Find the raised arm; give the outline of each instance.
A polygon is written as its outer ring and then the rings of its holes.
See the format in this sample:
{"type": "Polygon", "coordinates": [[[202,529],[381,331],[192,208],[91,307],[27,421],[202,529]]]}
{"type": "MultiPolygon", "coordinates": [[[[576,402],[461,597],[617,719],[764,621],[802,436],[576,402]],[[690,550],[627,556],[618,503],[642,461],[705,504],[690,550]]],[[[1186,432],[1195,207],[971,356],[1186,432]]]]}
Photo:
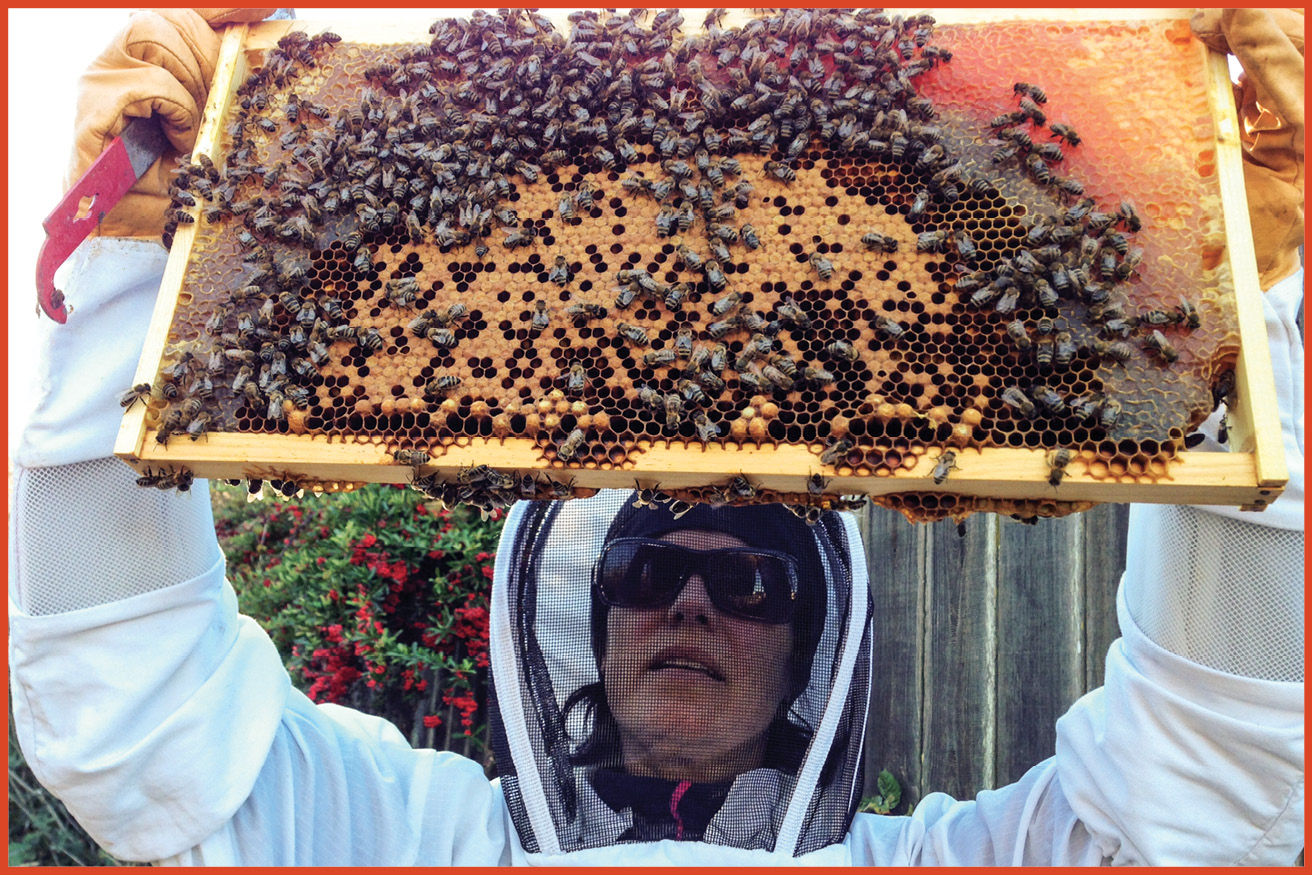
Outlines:
{"type": "MultiPolygon", "coordinates": [[[[154,168],[74,256],[65,290],[75,310],[65,326],[43,321],[38,398],[16,447],[9,578],[10,666],[16,731],[31,769],[108,852],[127,860],[223,864],[496,863],[504,847],[503,807],[477,764],[454,755],[412,750],[392,724],[341,708],[315,705],[292,687],[279,655],[258,624],[239,614],[216,539],[204,480],[182,493],[138,487],[135,473],[111,454],[122,414],[118,397],[131,385],[167,256],[159,243],[168,166],[154,168]]],[[[176,151],[187,151],[194,137],[220,41],[203,16],[189,10],[137,13],[83,79],[74,179],[124,123],[124,115],[161,114],[176,151]]],[[[242,10],[258,19],[270,10],[242,10]]]]}

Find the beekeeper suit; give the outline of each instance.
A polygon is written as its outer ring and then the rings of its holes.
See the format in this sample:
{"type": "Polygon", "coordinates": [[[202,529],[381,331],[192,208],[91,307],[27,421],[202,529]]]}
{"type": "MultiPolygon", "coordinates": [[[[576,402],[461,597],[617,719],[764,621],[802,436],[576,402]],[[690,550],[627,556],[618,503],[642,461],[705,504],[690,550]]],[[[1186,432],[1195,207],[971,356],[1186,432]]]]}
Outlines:
{"type": "MultiPolygon", "coordinates": [[[[1081,698],[1058,723],[1057,751],[1014,784],[962,801],[931,793],[905,818],[856,814],[869,690],[880,678],[870,642],[870,586],[882,586],[881,569],[867,570],[852,521],[831,513],[809,528],[777,509],[700,509],[676,521],[667,510],[637,507],[630,492],[603,492],[593,499],[514,505],[503,531],[493,589],[491,650],[498,780],[488,783],[479,764],[453,754],[412,749],[392,724],[336,705],[316,705],[294,688],[269,638],[238,609],[217,544],[204,483],[184,497],[135,487],[133,472],[110,456],[120,414],[115,397],[129,385],[166,257],[154,242],[98,235],[78,251],[66,292],[78,310],[67,326],[49,327],[41,396],[17,447],[9,593],[11,687],[17,734],[34,773],[109,852],[124,859],[188,864],[407,865],[530,863],[1138,864],[1288,864],[1303,846],[1302,345],[1295,322],[1303,274],[1274,276],[1264,297],[1291,478],[1284,496],[1262,515],[1199,508],[1137,507],[1117,611],[1122,635],[1107,655],[1105,686],[1081,698]]],[[[121,59],[142,44],[167,47],[174,57],[218,49],[204,20],[191,12],[140,13],[113,49],[121,59]]],[[[147,187],[121,217],[120,233],[150,235],[160,224],[147,187]]],[[[182,89],[197,109],[204,88],[182,89]]]]}

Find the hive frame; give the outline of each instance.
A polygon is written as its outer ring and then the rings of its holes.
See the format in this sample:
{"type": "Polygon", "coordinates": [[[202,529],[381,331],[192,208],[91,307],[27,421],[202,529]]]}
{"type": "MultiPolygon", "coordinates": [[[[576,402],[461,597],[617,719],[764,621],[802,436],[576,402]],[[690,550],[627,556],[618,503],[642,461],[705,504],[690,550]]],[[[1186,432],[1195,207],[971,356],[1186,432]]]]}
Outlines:
{"type": "MultiPolygon", "coordinates": [[[[963,463],[947,482],[936,484],[931,476],[937,460],[927,453],[913,469],[882,476],[841,476],[819,462],[820,446],[686,446],[679,440],[638,441],[643,452],[640,470],[601,469],[591,462],[574,469],[544,461],[531,438],[459,438],[423,470],[447,476],[480,463],[522,474],[545,473],[585,488],[632,488],[636,481],[669,489],[704,486],[741,473],[762,489],[806,494],[806,479],[816,473],[828,477],[827,492],[875,496],[906,492],[940,492],[993,498],[1081,502],[1131,502],[1230,505],[1260,511],[1279,495],[1288,479],[1242,171],[1242,149],[1226,57],[1208,52],[1208,93],[1216,128],[1216,162],[1230,265],[1233,272],[1241,345],[1236,371],[1236,400],[1229,410],[1230,452],[1180,452],[1171,464],[1168,477],[1149,484],[1100,480],[1073,467],[1058,486],[1050,486],[1044,449],[991,448],[957,451],[963,463]]],[[[319,436],[210,433],[204,441],[175,441],[165,448],[151,441],[144,404],[127,411],[121,425],[114,453],[138,470],[187,467],[198,478],[287,478],[317,490],[334,491],[366,482],[409,483],[413,469],[395,464],[381,442],[366,444],[319,436]]],[[[270,47],[293,26],[314,31],[326,29],[324,23],[276,21],[254,25],[230,25],[225,33],[195,152],[211,153],[237,87],[248,73],[244,50],[270,47]]],[[[196,232],[193,225],[179,226],[133,383],[156,381],[196,232]]],[[[998,21],[1189,19],[1191,9],[1000,9],[987,11],[956,9],[934,12],[940,23],[985,23],[998,21]]],[[[352,41],[380,43],[414,40],[416,29],[410,24],[364,23],[334,28],[352,41]]],[[[566,9],[544,12],[564,28],[566,9]]],[[[725,21],[735,25],[749,13],[733,9],[725,21]]],[[[691,23],[703,10],[688,10],[684,14],[691,23]]]]}

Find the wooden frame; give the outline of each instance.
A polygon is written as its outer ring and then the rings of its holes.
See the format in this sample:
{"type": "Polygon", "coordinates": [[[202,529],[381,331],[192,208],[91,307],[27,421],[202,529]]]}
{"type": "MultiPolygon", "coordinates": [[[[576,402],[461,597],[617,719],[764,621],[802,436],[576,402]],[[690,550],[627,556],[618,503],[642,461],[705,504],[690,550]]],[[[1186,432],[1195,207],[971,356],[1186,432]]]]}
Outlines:
{"type": "MultiPolygon", "coordinates": [[[[689,447],[677,441],[639,441],[644,451],[641,470],[603,470],[590,463],[578,469],[545,462],[530,438],[484,439],[459,438],[423,470],[448,476],[478,463],[521,474],[539,472],[589,488],[631,488],[636,480],[669,488],[705,486],[742,473],[759,487],[805,495],[808,476],[821,473],[830,478],[829,493],[879,495],[906,492],[940,492],[996,498],[1107,502],[1200,503],[1263,509],[1288,481],[1242,173],[1242,149],[1226,59],[1212,52],[1209,56],[1209,98],[1216,125],[1216,162],[1242,341],[1236,372],[1236,402],[1230,410],[1230,453],[1182,452],[1154,482],[1119,482],[1117,477],[1098,479],[1074,464],[1058,487],[1049,485],[1045,450],[997,448],[958,451],[959,467],[943,485],[933,483],[934,455],[922,456],[915,468],[887,476],[833,476],[833,468],[820,465],[817,446],[689,447]]],[[[411,468],[395,464],[382,445],[351,442],[324,436],[209,434],[204,441],[174,441],[165,448],[152,440],[144,408],[140,405],[125,414],[114,452],[137,470],[186,467],[199,477],[252,477],[289,479],[330,491],[365,482],[409,482],[411,468]]],[[[318,32],[323,24],[281,21],[227,28],[195,152],[210,153],[237,86],[246,76],[245,49],[269,47],[292,26],[318,32]]],[[[183,225],[177,231],[134,383],[156,381],[195,235],[194,225],[183,225]]],[[[949,10],[938,16],[940,22],[973,23],[1013,20],[1189,19],[1190,10],[1003,10],[949,10]]],[[[388,23],[335,28],[357,42],[389,42],[413,40],[415,29],[388,23]]],[[[564,23],[565,10],[548,10],[547,15],[564,23]]],[[[747,12],[735,9],[727,23],[747,12]]],[[[701,13],[687,9],[689,22],[701,13]]]]}

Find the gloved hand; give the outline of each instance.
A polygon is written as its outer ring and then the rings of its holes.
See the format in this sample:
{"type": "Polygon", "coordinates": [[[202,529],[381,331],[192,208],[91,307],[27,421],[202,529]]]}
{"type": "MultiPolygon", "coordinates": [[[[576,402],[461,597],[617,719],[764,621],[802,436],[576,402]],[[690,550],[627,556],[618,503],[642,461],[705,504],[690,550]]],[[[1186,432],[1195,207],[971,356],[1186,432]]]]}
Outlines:
{"type": "Polygon", "coordinates": [[[137,182],[100,224],[98,234],[117,237],[159,237],[162,233],[174,158],[191,150],[197,134],[222,41],[213,27],[229,23],[260,21],[275,10],[261,9],[166,9],[137,11],[80,79],[75,127],[75,144],[64,188],[72,186],[132,118],[158,115],[171,147],[137,182]]]}
{"type": "Polygon", "coordinates": [[[1197,12],[1190,23],[1195,35],[1213,50],[1235,54],[1244,71],[1235,90],[1244,154],[1245,181],[1261,285],[1265,291],[1299,267],[1297,248],[1304,240],[1304,15],[1302,9],[1208,9],[1197,12]]]}

